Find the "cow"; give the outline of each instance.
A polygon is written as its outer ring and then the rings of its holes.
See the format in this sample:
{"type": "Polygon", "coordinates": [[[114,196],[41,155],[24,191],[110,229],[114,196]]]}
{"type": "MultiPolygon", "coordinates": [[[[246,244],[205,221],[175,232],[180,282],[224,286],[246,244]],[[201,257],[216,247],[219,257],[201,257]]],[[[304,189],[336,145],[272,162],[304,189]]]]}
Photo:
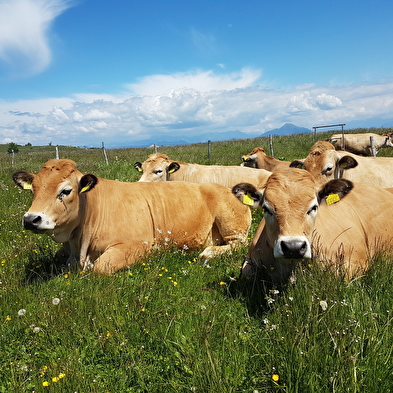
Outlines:
{"type": "Polygon", "coordinates": [[[336,150],[345,150],[358,155],[369,156],[374,156],[371,145],[370,137],[373,137],[373,143],[376,155],[380,149],[389,147],[393,147],[392,132],[390,132],[383,135],[372,133],[348,134],[344,135],[344,143],[342,143],[342,134],[335,134],[331,136],[328,140],[334,146],[336,150]]]}
{"type": "Polygon", "coordinates": [[[336,151],[333,145],[326,141],[318,141],[312,147],[308,156],[303,160],[294,160],[289,166],[296,167],[305,169],[311,173],[319,184],[323,184],[328,180],[333,179],[344,178],[352,181],[366,183],[377,187],[388,188],[393,187],[393,158],[389,157],[362,157],[346,151],[336,151]]]}
{"type": "Polygon", "coordinates": [[[139,182],[179,181],[183,181],[199,183],[217,183],[229,188],[240,182],[247,182],[252,184],[259,188],[263,188],[271,172],[260,169],[256,169],[244,167],[236,166],[203,165],[170,160],[167,155],[159,153],[150,154],[146,161],[142,163],[137,162],[133,165],[139,172],[143,172],[139,182]]]}
{"type": "Polygon", "coordinates": [[[349,279],[366,271],[371,260],[382,250],[388,251],[391,244],[393,233],[393,221],[389,214],[393,200],[393,195],[388,190],[350,181],[346,179],[334,179],[321,186],[317,184],[309,172],[295,168],[275,172],[270,176],[263,194],[249,184],[238,184],[233,189],[234,194],[241,200],[245,199],[247,204],[264,209],[264,216],[256,232],[243,265],[241,275],[244,279],[257,278],[271,282],[284,283],[291,279],[295,267],[299,261],[313,258],[325,268],[339,272],[349,279]]]}
{"type": "Polygon", "coordinates": [[[33,190],[33,203],[23,218],[23,228],[42,234],[47,234],[56,242],[64,244],[58,254],[66,253],[67,265],[78,266],[84,270],[92,268],[93,272],[108,275],[131,265],[146,252],[163,245],[174,246],[184,250],[205,249],[200,256],[207,260],[230,250],[241,243],[246,242],[251,219],[250,209],[240,203],[227,188],[216,184],[196,184],[183,182],[161,183],[129,183],[99,178],[92,174],[84,174],[78,171],[74,161],[67,159],[49,160],[37,174],[18,172],[13,175],[14,182],[22,188],[33,190]]]}
{"type": "Polygon", "coordinates": [[[290,163],[289,161],[282,161],[272,157],[266,155],[265,151],[262,147],[257,147],[252,150],[249,154],[242,156],[242,161],[241,166],[253,168],[262,169],[272,172],[279,169],[284,169],[289,167],[290,163]]]}

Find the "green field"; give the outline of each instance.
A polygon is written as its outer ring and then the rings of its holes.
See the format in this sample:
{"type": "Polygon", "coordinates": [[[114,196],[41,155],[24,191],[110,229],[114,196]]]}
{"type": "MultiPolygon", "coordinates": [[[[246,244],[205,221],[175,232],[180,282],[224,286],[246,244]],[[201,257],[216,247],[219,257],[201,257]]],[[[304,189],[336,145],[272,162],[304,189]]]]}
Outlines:
{"type": "MultiPolygon", "coordinates": [[[[0,232],[0,354],[0,392],[62,392],[66,393],[173,392],[223,393],[238,392],[393,392],[393,267],[389,256],[381,255],[365,275],[348,282],[310,263],[297,269],[297,283],[283,288],[256,293],[250,298],[237,279],[247,247],[238,248],[233,254],[213,259],[208,267],[198,260],[198,252],[191,253],[175,250],[151,254],[127,270],[108,277],[100,277],[84,271],[70,272],[55,265],[53,256],[59,246],[48,237],[24,231],[21,222],[32,201],[32,195],[15,186],[11,178],[12,173],[21,170],[37,172],[45,161],[55,157],[55,146],[20,146],[12,161],[5,144],[0,149],[0,232]]],[[[59,146],[59,157],[74,159],[82,172],[123,181],[136,181],[140,176],[133,167],[134,161],[145,161],[152,148],[107,150],[108,166],[101,150],[59,146]]],[[[205,164],[239,165],[241,156],[260,146],[270,153],[267,137],[211,143],[210,158],[206,144],[157,148],[172,159],[205,164]]],[[[314,142],[313,134],[273,137],[275,157],[286,160],[305,157],[314,142]]],[[[261,212],[253,212],[252,236],[261,218],[261,212]]],[[[384,149],[378,156],[393,156],[393,149],[384,149]]],[[[324,139],[334,132],[318,133],[318,138],[324,139]]],[[[375,129],[366,131],[382,133],[390,130],[375,129]]]]}

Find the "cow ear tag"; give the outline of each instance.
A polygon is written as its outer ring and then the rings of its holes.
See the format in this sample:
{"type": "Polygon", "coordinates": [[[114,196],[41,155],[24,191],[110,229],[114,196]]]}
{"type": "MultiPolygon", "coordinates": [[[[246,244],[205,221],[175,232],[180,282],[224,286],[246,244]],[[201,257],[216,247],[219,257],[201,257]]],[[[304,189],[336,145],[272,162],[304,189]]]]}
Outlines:
{"type": "Polygon", "coordinates": [[[139,172],[143,172],[142,168],[138,167],[137,170],[139,172]]]}
{"type": "Polygon", "coordinates": [[[30,182],[25,182],[23,185],[23,189],[26,190],[31,190],[32,188],[32,183],[30,182]]]}
{"type": "Polygon", "coordinates": [[[254,206],[254,200],[249,196],[251,195],[247,194],[245,195],[244,195],[242,200],[243,204],[251,206],[254,206]]]}
{"type": "Polygon", "coordinates": [[[336,203],[340,201],[340,198],[338,194],[330,194],[326,199],[326,204],[329,205],[336,203]]]}
{"type": "Polygon", "coordinates": [[[85,193],[83,192],[89,191],[92,185],[92,182],[89,183],[80,190],[80,193],[85,193]]]}
{"type": "Polygon", "coordinates": [[[171,174],[175,172],[176,170],[174,168],[170,170],[169,169],[168,173],[171,174]]]}

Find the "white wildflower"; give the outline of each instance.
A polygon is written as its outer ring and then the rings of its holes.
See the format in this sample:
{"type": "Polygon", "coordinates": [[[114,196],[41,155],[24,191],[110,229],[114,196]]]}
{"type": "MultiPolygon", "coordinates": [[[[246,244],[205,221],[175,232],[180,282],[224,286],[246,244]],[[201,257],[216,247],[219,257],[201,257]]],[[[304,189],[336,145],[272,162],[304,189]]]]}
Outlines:
{"type": "Polygon", "coordinates": [[[322,310],[322,311],[326,311],[328,307],[328,305],[326,301],[325,300],[321,300],[320,303],[319,303],[322,310]]]}
{"type": "Polygon", "coordinates": [[[26,310],[24,309],[20,309],[18,312],[18,316],[24,316],[26,314],[26,310]]]}
{"type": "Polygon", "coordinates": [[[60,299],[56,297],[52,298],[52,304],[54,305],[58,305],[60,303],[60,299]]]}

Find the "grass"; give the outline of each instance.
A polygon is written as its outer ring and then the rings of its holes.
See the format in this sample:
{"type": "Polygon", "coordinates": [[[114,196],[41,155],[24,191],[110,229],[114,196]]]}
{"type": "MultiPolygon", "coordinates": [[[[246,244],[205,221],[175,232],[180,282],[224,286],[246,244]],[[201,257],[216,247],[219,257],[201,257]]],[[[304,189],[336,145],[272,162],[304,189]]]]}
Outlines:
{"type": "MultiPolygon", "coordinates": [[[[44,162],[54,156],[54,147],[35,148],[21,147],[13,167],[4,145],[0,150],[0,207],[1,211],[0,230],[0,352],[0,392],[218,392],[393,392],[393,369],[393,297],[391,289],[393,270],[390,256],[381,254],[366,275],[348,282],[313,265],[298,267],[296,284],[247,295],[247,286],[236,281],[247,247],[241,247],[232,254],[214,259],[208,267],[199,262],[197,253],[186,253],[172,249],[151,254],[127,270],[110,277],[99,277],[86,272],[70,272],[56,265],[53,256],[59,246],[46,236],[36,235],[22,229],[21,219],[31,202],[31,195],[12,185],[11,174],[18,170],[38,171],[44,162]]],[[[131,164],[145,159],[152,149],[125,149],[107,150],[109,165],[105,164],[101,149],[82,149],[59,146],[60,156],[74,159],[82,171],[125,181],[136,181],[139,176],[131,164]]],[[[240,164],[240,157],[259,145],[268,150],[266,137],[246,140],[213,143],[209,160],[205,144],[159,148],[171,158],[197,163],[235,165],[240,164]]],[[[275,156],[288,160],[305,157],[314,140],[310,135],[274,138],[275,156]]],[[[260,220],[260,213],[254,212],[252,233],[260,220]]],[[[387,149],[379,155],[393,153],[387,149]]]]}

